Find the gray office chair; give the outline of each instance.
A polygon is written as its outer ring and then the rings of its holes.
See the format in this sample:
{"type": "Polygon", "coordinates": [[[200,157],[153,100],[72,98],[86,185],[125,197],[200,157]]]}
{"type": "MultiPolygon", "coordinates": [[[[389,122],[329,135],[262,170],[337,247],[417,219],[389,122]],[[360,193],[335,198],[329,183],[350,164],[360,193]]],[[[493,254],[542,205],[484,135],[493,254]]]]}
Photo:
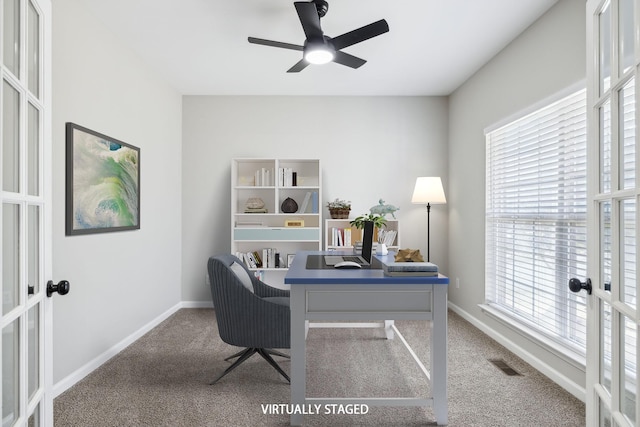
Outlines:
{"type": "Polygon", "coordinates": [[[208,261],[208,271],[212,296],[220,337],[225,343],[246,348],[224,360],[239,358],[210,384],[215,383],[257,352],[289,382],[289,378],[270,355],[275,355],[288,358],[289,356],[273,349],[290,348],[290,322],[289,291],[274,288],[257,279],[246,267],[241,260],[230,254],[212,256],[208,261]]]}

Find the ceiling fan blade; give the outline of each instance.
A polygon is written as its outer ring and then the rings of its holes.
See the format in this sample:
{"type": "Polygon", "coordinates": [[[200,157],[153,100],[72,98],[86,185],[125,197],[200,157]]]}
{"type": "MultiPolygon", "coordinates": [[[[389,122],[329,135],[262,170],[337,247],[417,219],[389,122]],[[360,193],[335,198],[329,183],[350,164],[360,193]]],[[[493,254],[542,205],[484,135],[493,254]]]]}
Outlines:
{"type": "Polygon", "coordinates": [[[319,38],[322,39],[323,33],[320,24],[320,18],[315,4],[310,2],[294,2],[295,7],[307,39],[315,39],[319,38]]]}
{"type": "Polygon", "coordinates": [[[356,69],[365,64],[367,61],[341,51],[337,51],[333,60],[333,62],[350,67],[356,69]]]}
{"type": "Polygon", "coordinates": [[[292,73],[301,71],[309,65],[309,62],[307,61],[303,58],[286,72],[288,73],[292,73]]]}
{"type": "Polygon", "coordinates": [[[262,45],[274,47],[283,48],[292,50],[303,51],[303,46],[286,43],[268,40],[257,38],[252,37],[248,37],[249,44],[250,43],[262,45]]]}
{"type": "Polygon", "coordinates": [[[373,23],[333,38],[332,41],[336,50],[339,50],[352,45],[385,33],[389,31],[389,27],[386,21],[383,19],[373,23]]]}

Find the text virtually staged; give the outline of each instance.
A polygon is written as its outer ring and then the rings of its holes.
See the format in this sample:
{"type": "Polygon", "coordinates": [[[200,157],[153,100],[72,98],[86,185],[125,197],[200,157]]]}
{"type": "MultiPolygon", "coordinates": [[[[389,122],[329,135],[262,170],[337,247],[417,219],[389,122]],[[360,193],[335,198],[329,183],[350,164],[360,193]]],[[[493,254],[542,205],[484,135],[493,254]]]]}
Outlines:
{"type": "Polygon", "coordinates": [[[363,415],[369,413],[369,407],[365,404],[335,404],[331,403],[325,404],[292,404],[277,403],[273,404],[261,404],[261,408],[264,415],[290,415],[294,414],[307,415],[330,415],[334,414],[357,415],[363,415]]]}

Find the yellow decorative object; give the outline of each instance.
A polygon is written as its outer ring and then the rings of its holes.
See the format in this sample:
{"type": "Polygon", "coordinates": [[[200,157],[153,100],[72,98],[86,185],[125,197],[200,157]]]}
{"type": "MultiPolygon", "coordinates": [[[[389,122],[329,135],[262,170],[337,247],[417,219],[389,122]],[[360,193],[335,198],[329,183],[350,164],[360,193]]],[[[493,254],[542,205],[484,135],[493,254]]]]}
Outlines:
{"type": "Polygon", "coordinates": [[[290,220],[285,220],[285,227],[304,227],[304,220],[300,219],[296,219],[294,220],[288,219],[290,220]]]}
{"type": "Polygon", "coordinates": [[[395,262],[424,262],[424,258],[420,253],[420,249],[400,249],[395,257],[395,262]]]}

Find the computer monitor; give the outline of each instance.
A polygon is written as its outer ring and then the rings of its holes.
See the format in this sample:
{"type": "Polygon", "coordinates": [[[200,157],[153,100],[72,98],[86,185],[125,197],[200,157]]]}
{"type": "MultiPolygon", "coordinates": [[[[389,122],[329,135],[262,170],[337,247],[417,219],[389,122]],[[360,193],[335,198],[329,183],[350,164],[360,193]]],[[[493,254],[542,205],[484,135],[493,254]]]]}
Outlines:
{"type": "Polygon", "coordinates": [[[361,256],[369,263],[371,262],[372,254],[373,235],[374,227],[374,223],[371,221],[364,221],[364,229],[362,245],[362,251],[361,256]]]}

